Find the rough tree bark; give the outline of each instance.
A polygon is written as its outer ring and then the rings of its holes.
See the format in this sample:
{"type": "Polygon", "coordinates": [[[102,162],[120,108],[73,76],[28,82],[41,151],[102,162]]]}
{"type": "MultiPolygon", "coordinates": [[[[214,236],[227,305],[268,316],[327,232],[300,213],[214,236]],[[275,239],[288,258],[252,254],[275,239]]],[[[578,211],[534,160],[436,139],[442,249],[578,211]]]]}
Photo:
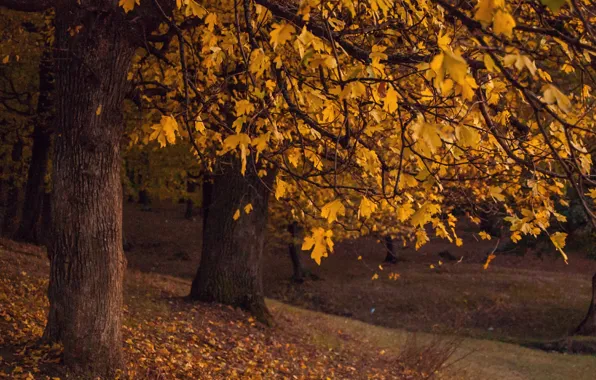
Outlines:
{"type": "Polygon", "coordinates": [[[50,52],[45,52],[42,56],[39,67],[39,94],[33,136],[32,154],[25,189],[25,195],[23,205],[22,218],[13,239],[40,244],[41,236],[39,236],[45,189],[45,177],[47,172],[51,142],[51,129],[49,125],[51,121],[51,97],[53,90],[53,78],[50,52]]]}
{"type": "Polygon", "coordinates": [[[55,55],[56,91],[55,140],[53,156],[53,189],[51,201],[51,237],[48,241],[48,254],[51,262],[49,292],[50,308],[44,338],[52,342],[61,341],[64,345],[64,363],[72,371],[88,378],[99,376],[111,377],[123,364],[121,348],[122,288],[123,276],[126,265],[122,250],[122,197],[120,173],[121,160],[120,145],[123,130],[122,107],[127,84],[127,75],[135,49],[123,12],[115,1],[93,1],[57,1],[55,9],[56,38],[55,55]],[[77,26],[75,33],[71,26],[77,26]]]}
{"type": "Polygon", "coordinates": [[[231,165],[226,166],[221,174],[213,175],[212,189],[205,191],[210,192],[204,198],[204,202],[207,207],[204,213],[203,242],[201,262],[191,288],[190,298],[207,302],[216,302],[239,307],[249,311],[263,323],[271,324],[271,317],[264,301],[262,278],[262,258],[267,217],[269,192],[275,175],[271,173],[262,178],[258,177],[254,163],[249,159],[245,176],[240,173],[239,163],[236,161],[231,165]],[[249,214],[245,213],[244,208],[249,203],[254,208],[249,214]],[[233,217],[238,209],[242,214],[236,222],[233,217]]]}
{"type": "Polygon", "coordinates": [[[585,318],[573,332],[574,335],[595,336],[596,334],[596,273],[592,278],[592,296],[590,306],[588,310],[587,314],[585,318]]]}

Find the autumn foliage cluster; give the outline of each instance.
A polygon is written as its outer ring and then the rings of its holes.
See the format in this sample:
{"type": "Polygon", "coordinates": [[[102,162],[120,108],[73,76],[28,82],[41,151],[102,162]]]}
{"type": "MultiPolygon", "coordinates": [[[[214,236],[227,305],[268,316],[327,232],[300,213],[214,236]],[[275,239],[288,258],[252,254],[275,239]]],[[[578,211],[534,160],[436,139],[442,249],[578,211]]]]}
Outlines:
{"type": "Polygon", "coordinates": [[[64,343],[64,362],[71,371],[110,374],[122,365],[122,355],[116,348],[122,339],[122,286],[124,267],[121,220],[123,193],[134,194],[149,190],[166,197],[190,197],[196,184],[201,184],[204,227],[201,263],[190,291],[190,299],[240,306],[268,325],[272,319],[263,299],[261,262],[268,216],[287,224],[297,223],[305,233],[299,247],[321,265],[339,239],[371,234],[412,242],[417,249],[435,236],[461,246],[457,221],[465,217],[475,224],[490,218],[505,220],[512,242],[544,235],[563,256],[568,232],[559,227],[566,222],[565,209],[578,202],[586,222],[596,227],[593,155],[595,126],[596,8],[592,0],[303,0],[175,0],[66,1],[0,0],[7,44],[3,49],[2,115],[6,114],[5,124],[41,128],[32,146],[26,190],[34,213],[19,230],[24,237],[42,217],[44,184],[50,189],[46,242],[51,263],[49,289],[50,309],[44,339],[64,343]],[[32,71],[39,71],[38,91],[25,88],[32,71]],[[37,69],[31,67],[31,60],[38,59],[37,69]]]}

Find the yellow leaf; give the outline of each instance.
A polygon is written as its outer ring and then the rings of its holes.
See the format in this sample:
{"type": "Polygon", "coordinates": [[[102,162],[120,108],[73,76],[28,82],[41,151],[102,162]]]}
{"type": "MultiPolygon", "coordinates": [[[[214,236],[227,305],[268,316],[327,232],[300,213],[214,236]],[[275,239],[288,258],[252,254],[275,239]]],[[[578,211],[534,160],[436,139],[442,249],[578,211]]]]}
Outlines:
{"type": "Polygon", "coordinates": [[[240,134],[231,135],[226,138],[223,143],[223,149],[217,153],[220,155],[223,155],[237,148],[241,149],[240,150],[240,155],[242,163],[241,172],[244,176],[246,169],[246,160],[248,152],[248,146],[250,145],[251,141],[250,137],[246,134],[242,133],[238,133],[240,134]]]}
{"type": "Polygon", "coordinates": [[[480,231],[479,233],[479,237],[480,236],[482,240],[490,240],[492,239],[491,235],[484,231],[480,231]]]}
{"type": "Polygon", "coordinates": [[[240,211],[240,209],[237,209],[233,216],[233,220],[235,220],[235,221],[239,219],[241,214],[240,211]]]}
{"type": "Polygon", "coordinates": [[[419,116],[417,122],[412,125],[411,130],[417,146],[422,153],[429,156],[442,146],[442,141],[439,132],[439,125],[429,123],[425,122],[422,116],[419,116]]]}
{"type": "Polygon", "coordinates": [[[465,79],[467,74],[467,70],[468,66],[466,62],[461,56],[450,51],[444,51],[445,56],[443,62],[445,68],[447,72],[455,82],[461,85],[465,83],[465,79]]]}
{"type": "Polygon", "coordinates": [[[414,214],[411,219],[412,226],[418,227],[422,227],[429,222],[430,222],[433,216],[434,215],[440,212],[441,208],[440,205],[427,202],[420,207],[414,214]]]}
{"type": "Polygon", "coordinates": [[[253,207],[251,203],[247,204],[244,208],[244,212],[247,214],[251,214],[250,213],[253,209],[253,207]]]}
{"type": "Polygon", "coordinates": [[[149,140],[152,141],[157,140],[161,147],[165,147],[167,143],[174,144],[176,140],[176,136],[175,132],[178,131],[178,124],[175,118],[171,116],[162,115],[161,119],[160,124],[156,124],[152,126],[152,132],[149,137],[149,140]]]}
{"type": "Polygon", "coordinates": [[[383,110],[384,110],[389,113],[392,113],[396,111],[398,107],[398,99],[399,95],[397,91],[392,87],[394,86],[389,86],[389,89],[387,90],[385,98],[384,97],[383,110]]]}
{"type": "Polygon", "coordinates": [[[495,200],[503,202],[504,200],[505,202],[505,197],[502,193],[503,190],[502,189],[497,187],[491,186],[489,189],[489,195],[495,199],[495,200]]]}
{"type": "Polygon", "coordinates": [[[195,121],[195,130],[203,134],[206,132],[206,128],[202,119],[199,115],[195,121]]]}
{"type": "Polygon", "coordinates": [[[544,95],[544,101],[548,104],[557,104],[558,108],[565,112],[569,112],[571,107],[571,102],[568,97],[552,84],[549,84],[544,87],[543,97],[544,95]]]}
{"type": "Polygon", "coordinates": [[[140,0],[120,0],[119,2],[119,6],[120,6],[124,9],[125,13],[127,13],[133,10],[135,6],[136,5],[140,5],[140,0]]]}
{"type": "Polygon", "coordinates": [[[478,147],[479,143],[480,143],[481,137],[477,130],[473,128],[469,127],[465,125],[458,125],[455,130],[456,132],[456,136],[459,142],[462,147],[469,147],[474,149],[478,147]]]}
{"type": "Polygon", "coordinates": [[[288,188],[288,184],[282,180],[278,178],[275,192],[275,196],[278,200],[283,197],[286,193],[288,188]]]}
{"type": "Polygon", "coordinates": [[[213,31],[214,29],[214,27],[217,22],[217,15],[214,13],[209,13],[205,19],[204,21],[207,26],[209,31],[213,31]]]}
{"type": "Polygon", "coordinates": [[[96,115],[99,116],[101,114],[102,110],[102,105],[99,105],[97,109],[96,110],[96,115]]]}
{"type": "Polygon", "coordinates": [[[487,259],[484,265],[483,266],[484,270],[487,270],[490,264],[496,257],[497,256],[492,253],[487,256],[487,259]]]}
{"type": "Polygon", "coordinates": [[[242,100],[236,101],[235,112],[237,117],[239,117],[243,115],[247,115],[254,111],[255,107],[254,106],[249,100],[244,99],[242,100]]]}
{"type": "Polygon", "coordinates": [[[498,69],[494,61],[490,55],[486,54],[484,54],[484,56],[483,60],[486,67],[489,72],[497,72],[498,69]]]}
{"type": "Polygon", "coordinates": [[[273,23],[273,29],[270,33],[270,41],[274,48],[274,49],[281,45],[285,44],[287,41],[291,39],[296,32],[295,28],[291,24],[285,23],[277,24],[279,23],[273,23]]]}
{"type": "Polygon", "coordinates": [[[337,220],[338,215],[345,215],[345,208],[341,200],[338,199],[328,203],[322,207],[321,212],[321,216],[327,219],[328,223],[330,224],[337,220]]]}
{"type": "Polygon", "coordinates": [[[371,280],[373,280],[373,281],[378,279],[379,277],[380,276],[376,273],[372,276],[371,280]]]}
{"type": "Polygon", "coordinates": [[[318,227],[316,228],[312,228],[310,236],[305,237],[303,244],[301,248],[304,252],[312,249],[311,258],[314,259],[319,266],[323,257],[328,257],[328,252],[333,252],[334,245],[332,240],[333,232],[330,230],[325,231],[323,228],[318,227]]]}
{"type": "Polygon", "coordinates": [[[563,250],[565,246],[566,242],[567,233],[561,232],[556,232],[556,233],[551,234],[550,239],[557,250],[559,250],[565,261],[565,263],[568,263],[568,257],[563,250]]]}
{"type": "Polygon", "coordinates": [[[9,54],[8,56],[7,54],[4,59],[2,61],[3,64],[7,64],[9,62],[10,58],[9,54]]]}
{"type": "Polygon", "coordinates": [[[499,9],[494,17],[493,29],[496,34],[502,34],[510,38],[512,37],[513,33],[513,29],[516,25],[515,21],[509,13],[499,9]]]}
{"type": "Polygon", "coordinates": [[[187,6],[185,11],[185,15],[186,17],[190,17],[195,16],[201,18],[207,13],[205,9],[194,0],[185,0],[189,2],[187,2],[187,6]]]}
{"type": "Polygon", "coordinates": [[[484,26],[489,25],[493,18],[493,13],[495,5],[493,0],[479,0],[476,7],[476,11],[474,15],[474,19],[480,21],[484,26]]]}
{"type": "Polygon", "coordinates": [[[358,212],[358,218],[367,218],[371,216],[373,212],[375,212],[377,208],[377,204],[371,201],[367,198],[363,197],[360,204],[358,212]]]}

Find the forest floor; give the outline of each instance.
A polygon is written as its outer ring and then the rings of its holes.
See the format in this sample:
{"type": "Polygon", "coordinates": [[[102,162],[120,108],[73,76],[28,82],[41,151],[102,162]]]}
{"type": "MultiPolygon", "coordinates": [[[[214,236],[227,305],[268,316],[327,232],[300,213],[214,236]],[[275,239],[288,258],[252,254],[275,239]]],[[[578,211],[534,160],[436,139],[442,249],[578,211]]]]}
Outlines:
{"type": "MultiPolygon", "coordinates": [[[[128,204],[125,210],[125,234],[132,248],[127,254],[129,266],[126,276],[124,346],[129,359],[128,374],[140,379],[209,378],[219,379],[300,378],[381,379],[420,378],[448,358],[447,365],[435,376],[441,379],[592,379],[596,369],[596,357],[550,352],[520,346],[560,340],[581,320],[589,303],[591,274],[596,270],[596,262],[572,254],[568,266],[554,254],[537,257],[498,256],[487,270],[482,269],[484,257],[494,246],[494,241],[477,242],[472,233],[461,235],[467,243],[459,249],[434,240],[418,252],[406,249],[400,252],[404,262],[379,268],[385,254],[382,246],[372,239],[339,243],[335,253],[318,266],[305,256],[304,264],[321,279],[296,285],[290,281],[291,263],[284,248],[270,243],[265,262],[265,288],[276,324],[273,328],[265,328],[241,311],[215,305],[191,304],[184,299],[200,258],[200,221],[183,220],[183,205],[156,205],[151,212],[143,212],[136,205],[128,204]],[[447,248],[457,257],[464,256],[460,263],[446,262],[436,254],[447,248]],[[388,273],[399,273],[398,280],[389,280],[388,273]],[[370,279],[377,272],[379,280],[370,279]]],[[[59,361],[60,348],[37,345],[45,320],[48,263],[43,249],[2,240],[0,244],[0,378],[64,378],[55,362],[59,361]]]]}

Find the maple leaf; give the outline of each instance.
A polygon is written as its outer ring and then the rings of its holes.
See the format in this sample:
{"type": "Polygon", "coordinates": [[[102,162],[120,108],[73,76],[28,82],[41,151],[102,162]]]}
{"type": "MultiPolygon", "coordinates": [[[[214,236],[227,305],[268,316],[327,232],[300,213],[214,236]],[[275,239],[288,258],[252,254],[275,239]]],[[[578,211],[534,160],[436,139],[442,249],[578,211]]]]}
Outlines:
{"type": "Polygon", "coordinates": [[[396,111],[398,107],[398,103],[399,95],[397,91],[392,87],[394,86],[389,86],[389,88],[386,93],[385,97],[383,101],[383,108],[386,112],[391,113],[395,112],[396,111]]]}
{"type": "Polygon", "coordinates": [[[275,196],[278,200],[283,197],[286,193],[288,188],[288,184],[282,180],[278,178],[275,192],[275,196]]]}
{"type": "Polygon", "coordinates": [[[251,141],[250,137],[246,134],[242,133],[237,134],[228,136],[224,141],[222,150],[218,152],[219,155],[223,155],[231,151],[236,149],[240,149],[241,165],[241,172],[244,176],[246,169],[248,150],[248,146],[250,145],[251,141]]]}
{"type": "Polygon", "coordinates": [[[413,137],[416,141],[416,144],[423,153],[428,156],[436,151],[442,145],[442,141],[439,132],[439,126],[435,124],[426,123],[421,115],[419,116],[417,122],[413,124],[411,128],[413,137]]]}
{"type": "Polygon", "coordinates": [[[337,215],[345,215],[345,208],[341,200],[337,199],[330,202],[323,206],[321,210],[321,216],[327,220],[329,224],[330,224],[337,220],[337,215]]]}
{"type": "Polygon", "coordinates": [[[367,218],[371,216],[373,212],[375,212],[377,208],[377,204],[371,201],[366,197],[363,197],[360,204],[358,212],[358,218],[367,218]]]}
{"type": "Polygon", "coordinates": [[[171,116],[162,115],[160,123],[152,126],[153,131],[149,137],[149,141],[157,140],[161,147],[165,147],[167,143],[174,144],[176,141],[176,133],[179,127],[177,122],[175,118],[171,116]]]}
{"type": "Polygon", "coordinates": [[[248,100],[244,99],[240,100],[236,100],[235,112],[237,117],[239,117],[243,115],[247,115],[254,111],[255,108],[252,102],[248,100]]]}
{"type": "Polygon", "coordinates": [[[251,203],[250,203],[246,205],[245,204],[244,211],[246,214],[250,214],[253,209],[253,207],[251,203]]]}
{"type": "Polygon", "coordinates": [[[328,257],[328,252],[333,252],[334,245],[332,240],[333,232],[330,230],[325,230],[322,228],[319,227],[311,229],[311,235],[305,237],[303,244],[301,248],[303,251],[307,251],[311,250],[311,257],[319,266],[321,263],[321,259],[324,257],[328,257]]]}
{"type": "Polygon", "coordinates": [[[556,232],[550,235],[550,237],[551,242],[552,242],[556,249],[560,252],[564,259],[565,263],[568,263],[568,257],[563,250],[565,246],[566,242],[567,233],[561,232],[556,232]]]}
{"type": "Polygon", "coordinates": [[[127,13],[133,10],[135,6],[136,5],[140,5],[140,0],[119,0],[119,6],[120,6],[124,9],[125,13],[127,13]]]}
{"type": "Polygon", "coordinates": [[[510,38],[512,37],[513,33],[513,29],[516,25],[515,21],[511,15],[511,14],[500,9],[496,13],[494,17],[493,29],[496,34],[502,34],[510,38]]]}
{"type": "Polygon", "coordinates": [[[187,17],[191,17],[195,16],[196,17],[203,18],[207,12],[205,9],[194,0],[185,0],[186,4],[185,15],[187,17]]]}
{"type": "Polygon", "coordinates": [[[285,44],[296,33],[296,29],[290,24],[285,22],[280,24],[276,23],[273,24],[273,29],[270,33],[270,43],[273,45],[274,49],[281,45],[285,44]]]}
{"type": "Polygon", "coordinates": [[[433,216],[441,211],[440,205],[426,202],[412,215],[411,222],[412,226],[418,227],[422,227],[431,221],[433,216]]]}

